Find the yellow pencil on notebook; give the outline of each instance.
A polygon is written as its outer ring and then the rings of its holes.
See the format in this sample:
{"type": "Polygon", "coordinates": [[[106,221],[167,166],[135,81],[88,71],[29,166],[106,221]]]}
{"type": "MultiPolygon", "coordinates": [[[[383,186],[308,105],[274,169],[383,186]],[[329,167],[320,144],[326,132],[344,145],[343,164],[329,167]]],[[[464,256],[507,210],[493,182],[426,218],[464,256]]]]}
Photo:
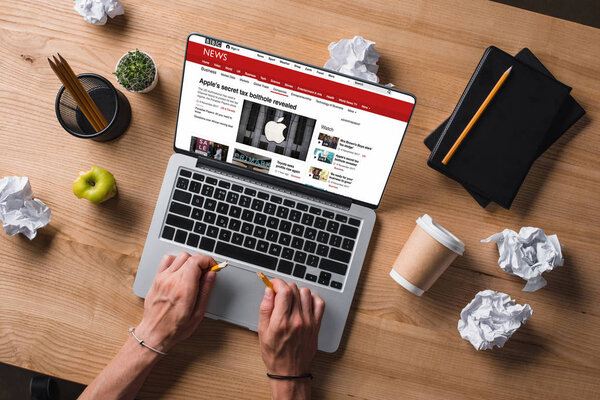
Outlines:
{"type": "Polygon", "coordinates": [[[223,269],[228,266],[228,262],[226,261],[223,262],[212,267],[211,267],[210,271],[214,271],[217,272],[223,269]]]}
{"type": "Polygon", "coordinates": [[[450,160],[462,142],[479,118],[505,81],[508,77],[512,69],[512,66],[506,70],[488,95],[475,114],[469,122],[451,148],[443,159],[442,164],[446,165],[450,160]]]}
{"type": "Polygon", "coordinates": [[[275,291],[275,290],[272,283],[271,282],[262,272],[258,271],[256,273],[261,280],[262,280],[264,284],[272,290],[275,291]]]}

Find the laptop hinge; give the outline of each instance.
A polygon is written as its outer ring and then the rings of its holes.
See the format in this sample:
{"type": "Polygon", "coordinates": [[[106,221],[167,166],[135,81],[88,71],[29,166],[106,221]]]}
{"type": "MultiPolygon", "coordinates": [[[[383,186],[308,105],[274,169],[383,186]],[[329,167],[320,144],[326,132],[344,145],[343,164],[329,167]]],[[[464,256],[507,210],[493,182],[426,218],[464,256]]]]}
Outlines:
{"type": "Polygon", "coordinates": [[[259,172],[253,171],[228,163],[200,156],[197,158],[196,167],[206,166],[227,172],[233,175],[240,175],[250,179],[268,184],[311,197],[319,199],[325,202],[334,204],[347,209],[351,206],[353,201],[351,198],[328,192],[305,185],[297,183],[291,182],[283,178],[259,172]]]}

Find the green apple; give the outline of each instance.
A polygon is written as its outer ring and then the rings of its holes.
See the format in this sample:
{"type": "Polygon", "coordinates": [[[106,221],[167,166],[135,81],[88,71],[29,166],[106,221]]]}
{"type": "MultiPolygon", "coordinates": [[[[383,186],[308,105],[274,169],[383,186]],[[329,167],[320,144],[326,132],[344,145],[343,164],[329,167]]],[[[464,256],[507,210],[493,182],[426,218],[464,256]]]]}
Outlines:
{"type": "Polygon", "coordinates": [[[94,165],[89,171],[84,171],[80,172],[78,177],[73,183],[73,193],[79,198],[85,198],[95,204],[98,204],[107,200],[116,195],[117,191],[116,182],[114,176],[109,172],[94,165]]]}

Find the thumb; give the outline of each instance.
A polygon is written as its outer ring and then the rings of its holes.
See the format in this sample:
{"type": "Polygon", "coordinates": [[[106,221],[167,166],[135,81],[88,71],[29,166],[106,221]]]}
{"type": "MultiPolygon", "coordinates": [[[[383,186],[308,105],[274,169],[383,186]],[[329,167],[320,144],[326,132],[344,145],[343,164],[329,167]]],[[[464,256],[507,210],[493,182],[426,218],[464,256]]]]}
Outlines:
{"type": "Polygon", "coordinates": [[[270,288],[266,287],[264,296],[260,306],[259,314],[259,318],[258,329],[259,334],[263,332],[267,329],[274,307],[274,292],[270,288]]]}

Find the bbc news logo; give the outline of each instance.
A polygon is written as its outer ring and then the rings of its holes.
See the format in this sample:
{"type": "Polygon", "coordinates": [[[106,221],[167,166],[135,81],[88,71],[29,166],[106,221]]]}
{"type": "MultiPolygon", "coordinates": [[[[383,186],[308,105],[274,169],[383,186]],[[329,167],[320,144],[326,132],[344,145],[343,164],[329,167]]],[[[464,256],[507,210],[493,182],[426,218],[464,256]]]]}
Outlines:
{"type": "Polygon", "coordinates": [[[217,47],[221,48],[222,46],[222,42],[214,39],[209,38],[205,38],[205,44],[206,44],[217,47]]]}

